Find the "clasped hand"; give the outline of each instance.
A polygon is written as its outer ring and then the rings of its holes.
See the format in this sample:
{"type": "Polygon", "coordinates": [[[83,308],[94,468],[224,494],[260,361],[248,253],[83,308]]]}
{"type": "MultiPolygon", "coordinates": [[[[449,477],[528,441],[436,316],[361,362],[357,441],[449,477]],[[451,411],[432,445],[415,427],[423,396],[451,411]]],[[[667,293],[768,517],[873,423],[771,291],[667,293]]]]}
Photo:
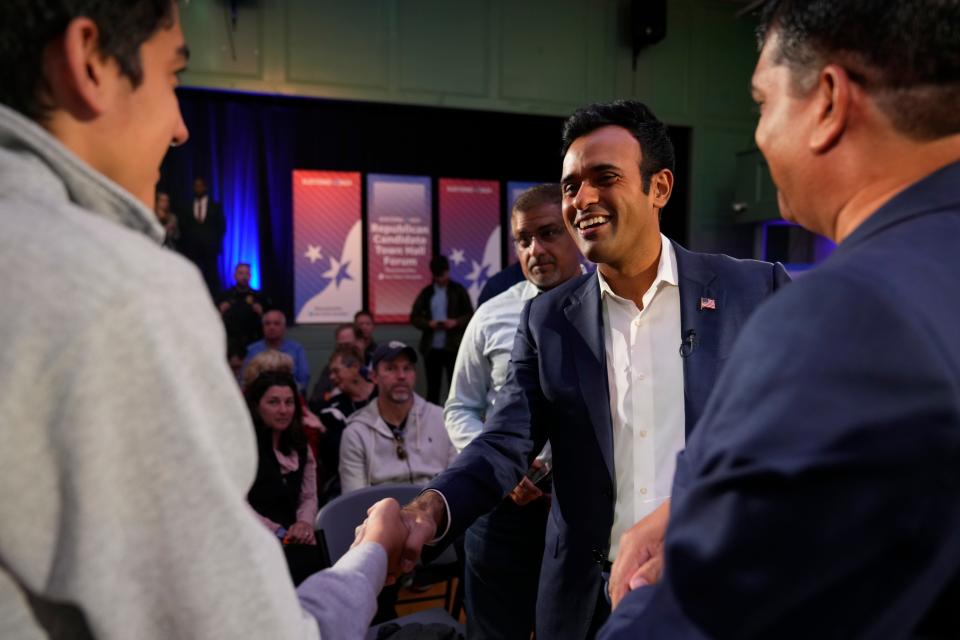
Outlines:
{"type": "Polygon", "coordinates": [[[438,518],[434,509],[430,509],[430,498],[425,499],[421,496],[402,509],[394,498],[387,498],[379,501],[368,509],[368,517],[356,530],[356,535],[353,547],[367,541],[377,542],[387,552],[388,564],[386,585],[394,584],[401,575],[412,572],[419,559],[423,546],[436,536],[438,518]]]}

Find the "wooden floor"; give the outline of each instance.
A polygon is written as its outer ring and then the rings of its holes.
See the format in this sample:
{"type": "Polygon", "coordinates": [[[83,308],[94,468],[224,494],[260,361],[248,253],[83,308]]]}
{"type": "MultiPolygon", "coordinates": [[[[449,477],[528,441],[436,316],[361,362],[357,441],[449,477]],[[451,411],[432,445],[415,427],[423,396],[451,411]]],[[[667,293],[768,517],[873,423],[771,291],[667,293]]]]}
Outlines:
{"type": "MultiPolygon", "coordinates": [[[[405,588],[400,590],[396,609],[399,616],[403,616],[423,610],[444,606],[444,600],[446,589],[446,582],[432,584],[425,592],[415,592],[405,588]],[[403,603],[404,600],[415,598],[424,598],[432,596],[436,598],[428,601],[412,603],[403,603]]],[[[466,623],[466,617],[462,610],[459,617],[460,623],[466,623]]],[[[458,584],[456,578],[453,585],[454,592],[458,584]]]]}

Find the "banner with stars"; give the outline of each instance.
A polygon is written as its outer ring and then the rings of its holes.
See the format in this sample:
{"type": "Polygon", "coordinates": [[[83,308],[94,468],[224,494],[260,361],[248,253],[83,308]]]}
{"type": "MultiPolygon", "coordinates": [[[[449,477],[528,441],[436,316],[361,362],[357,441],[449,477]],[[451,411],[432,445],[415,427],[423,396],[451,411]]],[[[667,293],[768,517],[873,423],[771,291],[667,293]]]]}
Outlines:
{"type": "Polygon", "coordinates": [[[370,307],[377,323],[408,323],[412,305],[420,291],[432,281],[429,269],[432,243],[431,210],[431,182],[430,177],[370,174],[367,177],[369,292],[370,307]]]}
{"type": "Polygon", "coordinates": [[[295,317],[297,323],[332,323],[352,321],[355,312],[362,307],[362,286],[364,274],[362,255],[361,190],[361,173],[349,172],[294,170],[293,175],[293,222],[295,317]]]}
{"type": "Polygon", "coordinates": [[[500,190],[498,181],[440,178],[438,183],[440,242],[441,253],[450,260],[450,278],[468,289],[474,308],[480,292],[489,277],[498,272],[501,266],[500,190]]]}

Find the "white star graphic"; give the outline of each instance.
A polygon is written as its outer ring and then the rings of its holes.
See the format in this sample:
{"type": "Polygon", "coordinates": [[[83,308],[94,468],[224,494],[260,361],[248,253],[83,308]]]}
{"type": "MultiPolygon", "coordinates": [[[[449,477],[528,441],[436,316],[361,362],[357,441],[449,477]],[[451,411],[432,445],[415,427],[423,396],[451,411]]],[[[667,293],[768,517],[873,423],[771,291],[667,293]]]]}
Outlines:
{"type": "Polygon", "coordinates": [[[308,249],[303,256],[310,260],[312,264],[319,260],[323,259],[320,246],[308,245],[308,249]]]}
{"type": "Polygon", "coordinates": [[[337,289],[343,279],[352,280],[352,278],[349,274],[348,270],[349,262],[341,262],[336,258],[331,256],[329,259],[330,267],[322,276],[335,281],[337,289]]]}
{"type": "Polygon", "coordinates": [[[466,276],[467,281],[475,282],[479,277],[483,267],[475,261],[472,260],[473,268],[470,274],[466,276]]]}
{"type": "Polygon", "coordinates": [[[451,252],[450,259],[455,265],[459,266],[465,259],[464,251],[460,249],[453,249],[451,252]]]}

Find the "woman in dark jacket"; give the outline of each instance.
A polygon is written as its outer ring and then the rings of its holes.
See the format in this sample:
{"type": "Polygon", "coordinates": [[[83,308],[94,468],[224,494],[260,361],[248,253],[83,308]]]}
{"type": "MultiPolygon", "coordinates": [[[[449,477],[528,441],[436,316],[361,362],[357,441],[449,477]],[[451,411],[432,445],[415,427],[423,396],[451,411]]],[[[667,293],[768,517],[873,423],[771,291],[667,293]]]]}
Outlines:
{"type": "Polygon", "coordinates": [[[298,399],[297,386],[292,374],[268,371],[259,375],[246,390],[246,400],[255,426],[259,455],[257,476],[248,496],[248,500],[266,527],[282,540],[292,578],[297,585],[311,574],[321,568],[314,531],[314,522],[317,514],[316,461],[306,439],[303,426],[303,411],[298,399]]]}

